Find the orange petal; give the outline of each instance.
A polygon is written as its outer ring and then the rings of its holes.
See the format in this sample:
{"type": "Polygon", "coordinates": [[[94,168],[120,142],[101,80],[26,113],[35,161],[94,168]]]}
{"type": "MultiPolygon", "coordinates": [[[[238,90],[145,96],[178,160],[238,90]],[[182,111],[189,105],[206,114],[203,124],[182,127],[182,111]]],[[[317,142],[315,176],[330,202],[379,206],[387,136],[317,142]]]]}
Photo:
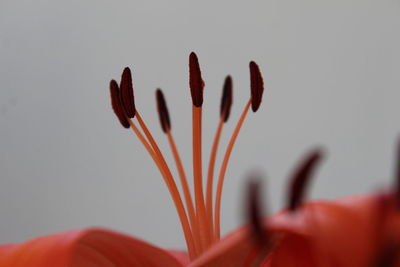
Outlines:
{"type": "MultiPolygon", "coordinates": [[[[321,202],[309,203],[293,214],[285,212],[271,218],[276,227],[287,230],[285,236],[270,257],[268,266],[293,266],[294,262],[298,261],[296,265],[310,259],[315,262],[308,266],[339,266],[343,267],[358,266],[370,266],[376,259],[380,248],[388,233],[393,236],[395,228],[400,229],[398,212],[389,213],[389,221],[393,226],[389,230],[387,222],[382,223],[382,211],[378,205],[382,195],[368,195],[351,197],[330,202],[321,202]],[[292,241],[293,236],[290,232],[300,235],[295,242],[300,244],[298,249],[292,241]],[[308,248],[308,252],[298,253],[299,248],[308,248]],[[303,257],[310,251],[311,258],[303,257]]],[[[391,202],[387,202],[383,208],[392,212],[391,202]]]]}
{"type": "Polygon", "coordinates": [[[183,266],[178,260],[167,251],[155,247],[143,241],[121,234],[107,230],[97,229],[90,229],[86,230],[74,231],[41,237],[18,245],[8,245],[0,246],[0,267],[62,267],[69,266],[77,267],[114,266],[183,266]]]}
{"type": "Polygon", "coordinates": [[[168,250],[168,252],[180,262],[183,266],[187,266],[190,262],[190,258],[187,252],[186,251],[174,250],[168,250]]]}
{"type": "Polygon", "coordinates": [[[264,220],[263,224],[271,239],[272,246],[269,249],[260,251],[259,247],[250,233],[249,227],[245,226],[238,229],[231,233],[213,246],[191,264],[190,266],[253,266],[256,261],[258,262],[268,255],[268,258],[264,260],[263,266],[294,266],[303,267],[314,266],[315,259],[313,257],[314,247],[314,243],[310,240],[311,236],[308,228],[304,227],[309,224],[309,216],[292,216],[285,212],[281,212],[264,220]],[[291,258],[284,261],[280,264],[276,263],[272,264],[270,255],[274,254],[274,259],[286,259],[289,254],[291,258]]]}
{"type": "Polygon", "coordinates": [[[283,267],[293,266],[300,267],[305,267],[316,266],[321,267],[323,265],[317,264],[317,260],[314,254],[315,249],[312,241],[305,237],[300,235],[294,234],[284,236],[272,253],[267,259],[264,266],[283,267]]]}
{"type": "MultiPolygon", "coordinates": [[[[284,211],[265,219],[264,225],[269,234],[275,238],[275,245],[270,249],[269,253],[262,266],[284,267],[289,266],[305,267],[310,266],[326,267],[331,266],[368,266],[371,262],[376,251],[375,239],[377,222],[376,216],[378,195],[373,196],[359,196],[333,201],[322,201],[305,204],[294,213],[284,211]]],[[[246,227],[242,227],[229,235],[213,246],[191,264],[191,266],[244,266],[252,264],[250,260],[257,248],[246,227]]]]}
{"type": "Polygon", "coordinates": [[[271,262],[272,266],[291,266],[296,262],[300,263],[309,262],[303,266],[364,266],[368,260],[366,256],[371,252],[371,235],[366,234],[372,232],[372,224],[369,223],[371,218],[365,221],[364,218],[352,209],[335,203],[321,202],[316,203],[311,203],[304,206],[294,214],[284,213],[276,217],[274,223],[276,228],[286,232],[282,241],[271,256],[271,262]]]}
{"type": "Polygon", "coordinates": [[[249,235],[249,231],[247,227],[242,227],[235,231],[230,234],[214,245],[200,256],[199,258],[192,262],[190,266],[211,266],[244,266],[246,259],[251,252],[251,250],[254,246],[252,241],[250,241],[249,235]]]}

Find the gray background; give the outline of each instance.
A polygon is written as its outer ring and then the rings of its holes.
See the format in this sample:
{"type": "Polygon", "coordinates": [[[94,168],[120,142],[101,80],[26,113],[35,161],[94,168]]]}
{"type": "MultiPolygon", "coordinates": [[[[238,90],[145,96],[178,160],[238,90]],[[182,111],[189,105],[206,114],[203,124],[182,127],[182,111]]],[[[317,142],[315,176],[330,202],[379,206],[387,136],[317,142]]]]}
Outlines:
{"type": "Polygon", "coordinates": [[[160,130],[154,102],[154,89],[159,86],[164,89],[170,108],[174,133],[187,170],[191,171],[190,115],[191,103],[188,87],[187,57],[191,50],[196,51],[199,56],[205,82],[204,127],[204,158],[208,156],[218,117],[220,92],[225,74],[232,74],[234,79],[234,104],[231,118],[224,132],[222,148],[226,146],[229,135],[249,95],[248,61],[256,60],[264,74],[266,89],[262,106],[257,114],[250,114],[236,145],[227,174],[222,206],[222,225],[224,233],[242,224],[242,203],[246,175],[253,169],[263,171],[268,178],[268,204],[273,211],[283,206],[286,180],[296,162],[306,150],[321,143],[329,153],[312,186],[310,198],[334,198],[350,194],[369,192],[388,185],[393,172],[395,143],[400,131],[399,113],[400,57],[400,3],[396,0],[342,0],[186,1],[21,1],[1,0],[0,5],[0,215],[0,242],[17,242],[43,234],[95,225],[107,227],[134,235],[164,247],[183,247],[184,243],[174,208],[160,176],[150,158],[132,133],[121,128],[110,108],[108,83],[111,78],[118,78],[124,66],[131,66],[134,74],[137,105],[169,159],[170,155],[165,137],[160,130]]]}

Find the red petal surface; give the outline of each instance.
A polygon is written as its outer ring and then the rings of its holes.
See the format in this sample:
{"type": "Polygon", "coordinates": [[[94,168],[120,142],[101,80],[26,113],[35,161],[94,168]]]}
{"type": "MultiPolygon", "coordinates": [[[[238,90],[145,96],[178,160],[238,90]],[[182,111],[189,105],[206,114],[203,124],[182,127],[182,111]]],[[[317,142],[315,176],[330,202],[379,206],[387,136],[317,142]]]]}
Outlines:
{"type": "MultiPolygon", "coordinates": [[[[396,234],[400,238],[399,232],[400,228],[400,216],[398,210],[391,214],[389,224],[381,225],[377,216],[380,212],[377,207],[380,195],[372,196],[359,196],[328,202],[323,201],[305,204],[295,212],[284,211],[264,220],[264,226],[269,235],[274,237],[275,241],[268,254],[264,253],[265,259],[261,266],[278,267],[287,267],[291,266],[302,267],[314,266],[319,267],[339,267],[372,266],[379,249],[377,240],[383,240],[385,234],[392,236],[396,234]]],[[[195,261],[190,266],[250,266],[248,259],[255,247],[254,241],[249,234],[249,229],[244,227],[235,231],[213,246],[195,261]]]]}
{"type": "MultiPolygon", "coordinates": [[[[358,196],[330,202],[317,202],[304,204],[295,213],[284,211],[266,219],[263,223],[268,235],[272,237],[271,245],[268,249],[260,250],[251,234],[247,226],[238,229],[214,245],[194,262],[190,263],[187,253],[179,251],[166,251],[155,247],[143,241],[114,232],[98,229],[93,229],[69,232],[42,237],[17,245],[6,245],[0,246],[0,267],[50,267],[139,266],[250,266],[255,263],[269,267],[287,267],[291,266],[302,267],[314,266],[323,267],[334,266],[338,267],[371,266],[374,261],[379,258],[379,249],[384,247],[382,241],[387,237],[400,239],[400,216],[398,210],[390,206],[393,201],[382,206],[381,200],[382,196],[374,195],[372,196],[358,196]]],[[[400,266],[399,262],[393,266],[400,266]]]]}
{"type": "Polygon", "coordinates": [[[167,251],[155,247],[143,241],[114,232],[100,229],[89,229],[87,230],[75,231],[52,235],[42,237],[17,245],[6,245],[0,247],[0,267],[60,267],[78,267],[137,266],[183,266],[178,260],[167,251]]]}

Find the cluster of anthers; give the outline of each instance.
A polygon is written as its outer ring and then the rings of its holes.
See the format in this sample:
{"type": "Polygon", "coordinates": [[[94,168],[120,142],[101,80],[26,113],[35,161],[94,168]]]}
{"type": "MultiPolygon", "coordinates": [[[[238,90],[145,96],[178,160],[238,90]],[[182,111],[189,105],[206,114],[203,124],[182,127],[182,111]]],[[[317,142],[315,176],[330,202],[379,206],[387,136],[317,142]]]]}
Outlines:
{"type": "Polygon", "coordinates": [[[260,106],[264,89],[263,79],[257,63],[251,61],[249,65],[250,73],[250,87],[251,95],[235,127],[225,152],[219,172],[215,195],[213,195],[214,173],[217,152],[224,123],[228,120],[232,103],[232,80],[230,76],[226,77],[223,87],[220,110],[220,118],[210,154],[205,191],[203,187],[202,152],[202,111],[204,84],[197,56],[192,52],[189,57],[189,82],[192,100],[193,168],[193,184],[194,192],[192,196],[188,183],[186,174],[172,134],[170,119],[165,99],[161,90],[157,89],[156,94],[157,106],[162,129],[167,136],[168,140],[175,162],[179,176],[184,199],[183,201],[175,179],[163,155],[135,105],[131,72],[128,67],[123,70],[120,85],[114,79],[110,83],[110,90],[113,109],[123,127],[132,129],[152,158],[160,171],[175,205],[183,230],[190,258],[193,260],[203,253],[209,247],[220,239],[220,220],[221,198],[224,180],[230,156],[236,140],[250,107],[255,113],[260,106]],[[133,121],[135,117],[138,125],[133,121]]]}

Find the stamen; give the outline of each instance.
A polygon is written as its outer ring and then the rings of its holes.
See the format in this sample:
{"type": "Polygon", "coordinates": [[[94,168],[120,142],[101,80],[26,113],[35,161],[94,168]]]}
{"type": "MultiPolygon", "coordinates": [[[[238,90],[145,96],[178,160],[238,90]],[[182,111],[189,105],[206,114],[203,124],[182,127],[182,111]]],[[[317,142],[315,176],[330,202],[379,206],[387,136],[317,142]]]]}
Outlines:
{"type": "Polygon", "coordinates": [[[181,222],[190,256],[192,259],[199,253],[196,248],[187,216],[178,190],[175,183],[172,175],[158,147],[147,128],[140,116],[136,111],[134,104],[132,81],[131,74],[129,68],[125,68],[121,80],[121,86],[125,89],[121,91],[121,95],[119,95],[118,86],[115,81],[110,83],[110,88],[112,96],[112,102],[114,110],[117,110],[116,114],[123,114],[128,123],[128,127],[130,126],[151,156],[159,169],[162,175],[174,202],[176,208],[181,222]],[[131,120],[126,118],[128,112],[134,115],[137,113],[137,117],[138,121],[150,143],[151,147],[139,130],[131,120]],[[122,99],[124,99],[124,108],[122,108],[122,99]]]}
{"type": "Polygon", "coordinates": [[[248,184],[247,195],[248,200],[247,213],[248,220],[250,224],[251,230],[252,235],[255,237],[256,241],[260,244],[266,244],[268,240],[267,235],[263,227],[262,218],[262,209],[261,207],[262,203],[260,200],[260,179],[256,179],[252,178],[248,184]]]}
{"type": "Polygon", "coordinates": [[[253,112],[256,112],[261,104],[264,87],[262,75],[257,64],[253,61],[251,61],[249,65],[250,71],[251,86],[251,90],[252,108],[253,112]]]}
{"type": "Polygon", "coordinates": [[[258,67],[254,62],[250,62],[251,84],[251,98],[248,102],[236,126],[229,143],[220,170],[215,201],[215,217],[216,223],[214,228],[213,221],[213,179],[216,156],[223,125],[229,118],[232,101],[232,80],[230,76],[226,77],[221,100],[220,115],[220,121],[218,125],[210,157],[210,162],[208,172],[206,202],[203,192],[202,169],[202,111],[204,82],[201,76],[201,72],[197,56],[193,51],[189,58],[189,82],[192,100],[193,154],[194,203],[190,191],[186,176],[171,130],[171,124],[166,102],[163,93],[159,88],[156,92],[157,106],[162,130],[166,133],[177,167],[185,199],[186,209],[174,179],[162,153],[145,123],[136,109],[134,101],[134,96],[131,71],[126,67],[122,73],[120,86],[114,79],[110,83],[110,89],[112,105],[114,111],[123,127],[127,128],[131,127],[150,155],[161,173],[170,193],[180,219],[189,252],[190,259],[194,259],[210,246],[215,239],[219,239],[220,233],[220,211],[222,188],[228,162],[236,139],[251,105],[254,112],[259,108],[263,91],[263,81],[258,67]],[[136,117],[141,129],[137,128],[131,119],[136,117]]]}
{"type": "Polygon", "coordinates": [[[121,101],[119,88],[117,83],[115,80],[111,80],[109,87],[110,87],[111,102],[112,106],[114,112],[121,124],[124,128],[130,128],[129,123],[125,115],[124,111],[122,107],[121,101]]]}
{"type": "Polygon", "coordinates": [[[378,254],[376,261],[373,265],[370,266],[374,267],[393,267],[398,266],[399,261],[400,257],[400,245],[399,241],[394,241],[392,236],[390,240],[390,241],[385,243],[383,248],[381,248],[378,254]]]}
{"type": "MultiPolygon", "coordinates": [[[[213,189],[213,183],[215,164],[216,158],[219,142],[222,132],[222,130],[224,122],[223,117],[221,117],[216,131],[210,156],[208,171],[207,181],[206,196],[206,207],[208,219],[212,227],[210,228],[213,228],[214,223],[213,220],[213,203],[212,199],[213,189]]],[[[213,232],[211,232],[213,241],[215,240],[214,228],[210,230],[213,232]]]]}
{"type": "Polygon", "coordinates": [[[395,166],[396,174],[395,172],[396,186],[396,190],[395,194],[397,205],[397,206],[400,210],[400,138],[399,138],[397,146],[397,149],[396,154],[397,152],[395,166]]]}
{"type": "Polygon", "coordinates": [[[208,221],[206,217],[205,205],[204,200],[203,190],[202,175],[202,140],[201,136],[202,128],[202,108],[200,107],[193,106],[192,110],[193,120],[192,118],[193,134],[193,167],[194,185],[195,199],[197,215],[200,236],[204,250],[210,244],[212,239],[210,230],[209,230],[211,226],[208,226],[208,221]]]}
{"type": "MultiPolygon", "coordinates": [[[[220,115],[220,120],[216,131],[210,156],[208,171],[207,181],[206,200],[206,209],[209,221],[211,226],[213,226],[213,201],[212,203],[213,185],[214,171],[217,152],[224,122],[227,122],[229,116],[232,103],[232,80],[230,76],[227,76],[224,83],[222,97],[221,96],[220,115]]],[[[214,239],[213,227],[211,227],[212,236],[214,239]]]]}
{"type": "Polygon", "coordinates": [[[197,56],[193,51],[190,55],[189,60],[189,81],[191,92],[191,94],[193,105],[197,107],[201,107],[203,102],[203,95],[204,83],[201,76],[201,72],[197,56]]]}
{"type": "Polygon", "coordinates": [[[126,115],[128,118],[132,118],[135,116],[136,110],[135,106],[133,89],[132,78],[130,68],[126,67],[123,72],[122,74],[120,86],[121,90],[121,99],[126,115]]]}
{"type": "Polygon", "coordinates": [[[193,141],[193,165],[194,187],[195,198],[197,217],[201,241],[203,249],[207,248],[211,242],[212,239],[210,230],[211,226],[208,223],[206,215],[202,179],[202,113],[203,93],[204,83],[201,76],[201,72],[197,56],[193,51],[189,57],[189,82],[193,104],[192,113],[193,141]]]}
{"type": "Polygon", "coordinates": [[[248,184],[247,197],[247,217],[250,224],[250,234],[254,242],[253,248],[250,251],[246,259],[244,266],[260,266],[266,257],[267,253],[271,251],[271,247],[273,244],[273,240],[265,229],[265,226],[263,226],[262,213],[262,203],[260,193],[261,183],[261,179],[258,177],[254,177],[250,179],[248,184]]]}
{"type": "Polygon", "coordinates": [[[238,135],[251,105],[254,112],[258,109],[261,103],[263,93],[264,89],[262,76],[258,66],[255,62],[251,61],[249,65],[250,67],[251,96],[251,98],[246,105],[238,122],[232,135],[224,156],[219,175],[216,194],[216,199],[214,215],[215,221],[215,238],[218,239],[220,238],[220,212],[222,192],[225,174],[232,150],[238,135]]]}
{"type": "Polygon", "coordinates": [[[163,130],[167,135],[171,150],[177,167],[182,187],[189,216],[189,219],[191,223],[193,235],[196,243],[198,239],[197,232],[197,225],[195,213],[189,188],[186,176],[181,159],[180,158],[174,139],[171,132],[171,127],[168,109],[164,96],[161,89],[157,89],[156,94],[157,107],[159,115],[160,123],[163,130]]]}
{"type": "Polygon", "coordinates": [[[130,120],[128,120],[131,127],[154,161],[162,175],[175,205],[183,230],[188,249],[189,255],[191,259],[194,259],[199,253],[196,248],[190,227],[184,207],[181,200],[180,195],[175,183],[169,170],[162,162],[155,151],[151,147],[134,123],[130,120]]]}
{"type": "Polygon", "coordinates": [[[310,181],[313,172],[323,156],[322,150],[316,149],[309,154],[299,165],[295,170],[290,179],[290,184],[288,198],[288,204],[287,208],[292,211],[294,211],[302,204],[306,188],[310,181]]]}
{"type": "Polygon", "coordinates": [[[223,117],[224,122],[228,122],[227,121],[229,117],[232,104],[232,80],[231,76],[228,75],[225,80],[223,88],[223,92],[221,100],[220,111],[220,116],[223,117]]]}
{"type": "Polygon", "coordinates": [[[375,211],[371,218],[373,219],[373,226],[371,233],[371,243],[375,248],[375,250],[372,254],[372,261],[370,267],[390,267],[395,266],[396,258],[400,257],[400,240],[399,238],[400,236],[398,231],[388,231],[388,229],[393,230],[391,225],[393,217],[393,198],[391,194],[378,194],[375,203],[375,211]]]}
{"type": "Polygon", "coordinates": [[[165,99],[163,94],[161,90],[159,89],[157,89],[156,94],[157,108],[159,116],[161,127],[164,133],[167,133],[171,128],[169,113],[167,108],[165,99]]]}
{"type": "MultiPolygon", "coordinates": [[[[170,178],[171,182],[176,187],[176,185],[173,179],[173,177],[169,168],[158,146],[140,115],[139,112],[136,112],[136,117],[138,121],[140,126],[145,134],[145,135],[149,141],[151,146],[154,150],[159,159],[161,164],[170,178]]],[[[200,238],[207,239],[201,235],[202,231],[200,224],[198,222],[195,224],[193,224],[193,228],[198,226],[200,234],[200,238]]],[[[203,248],[202,249],[202,245],[200,248],[195,247],[201,252],[203,248]]],[[[179,194],[178,190],[176,189],[176,190],[179,194]]],[[[180,196],[179,199],[181,201],[180,196]]],[[[183,205],[182,203],[179,204],[183,205]]],[[[204,214],[203,217],[204,219],[204,214]]]]}
{"type": "Polygon", "coordinates": [[[172,133],[168,130],[167,135],[168,139],[177,167],[183,190],[186,203],[186,206],[188,210],[189,218],[196,247],[200,248],[201,247],[197,221],[195,212],[190,191],[187,180],[183,165],[181,160],[173,138],[172,133]]]}
{"type": "Polygon", "coordinates": [[[221,167],[219,174],[218,182],[217,186],[215,208],[214,212],[215,224],[215,239],[220,240],[220,212],[222,192],[225,175],[232,150],[244,121],[247,114],[249,110],[251,103],[251,99],[245,107],[232,135],[226,150],[221,167]]]}

